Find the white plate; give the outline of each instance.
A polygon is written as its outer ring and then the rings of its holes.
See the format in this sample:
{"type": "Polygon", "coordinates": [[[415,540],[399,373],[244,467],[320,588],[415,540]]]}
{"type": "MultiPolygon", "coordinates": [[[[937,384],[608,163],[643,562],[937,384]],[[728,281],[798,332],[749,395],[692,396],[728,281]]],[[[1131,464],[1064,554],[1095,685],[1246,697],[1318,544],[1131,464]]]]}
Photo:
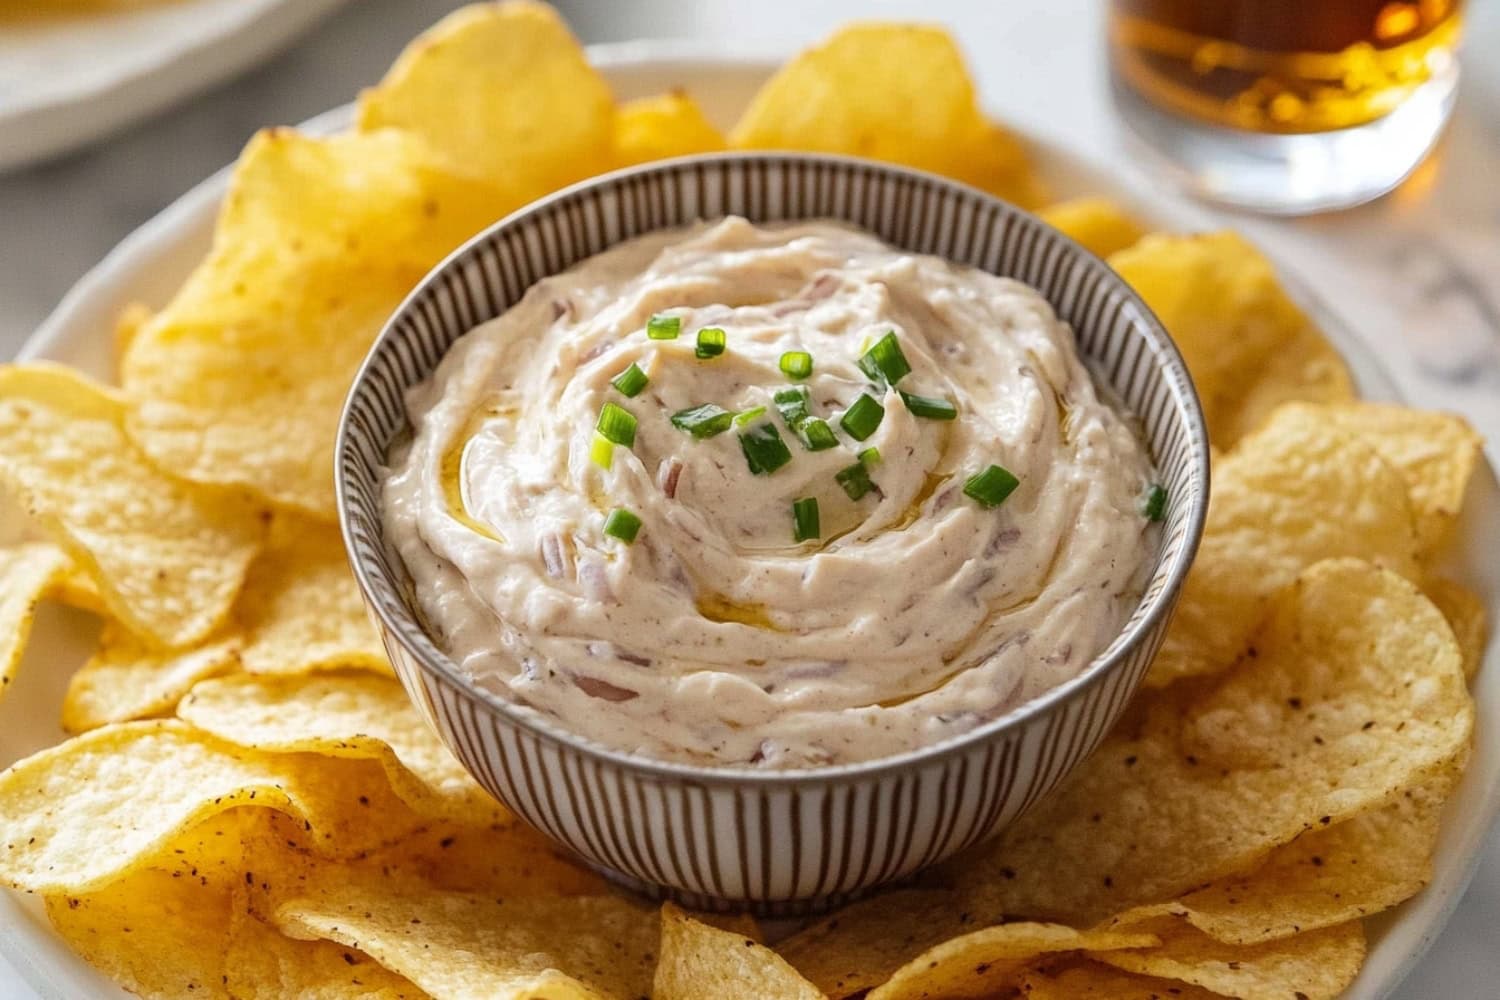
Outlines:
{"type": "MultiPolygon", "coordinates": [[[[71,363],[101,378],[112,375],[111,328],[120,309],[129,303],[163,304],[207,248],[214,215],[228,172],[222,171],[203,182],[124,241],[71,291],[22,351],[22,358],[50,358],[71,363]]],[[[1394,989],[1442,928],[1472,876],[1484,838],[1500,805],[1500,728],[1487,723],[1500,717],[1500,639],[1492,639],[1475,691],[1481,719],[1474,756],[1464,782],[1448,808],[1432,884],[1412,901],[1371,923],[1371,946],[1365,968],[1347,996],[1353,1000],[1376,1000],[1394,989]]],[[[730,52],[706,53],[704,42],[631,43],[590,48],[590,56],[604,71],[620,97],[626,99],[684,86],[695,94],[719,123],[729,123],[774,63],[730,52]]],[[[70,666],[82,660],[93,634],[87,615],[49,608],[37,628],[30,653],[0,710],[0,766],[62,738],[55,722],[70,666]]],[[[0,998],[12,980],[31,988],[16,997],[124,996],[69,952],[50,931],[35,901],[0,893],[0,998]]],[[[1110,194],[1162,228],[1202,228],[1207,224],[1195,208],[1145,184],[1132,183],[1059,149],[1036,146],[1036,158],[1058,196],[1088,192],[1110,194]]],[[[1500,565],[1481,558],[1500,541],[1500,491],[1488,467],[1483,467],[1470,493],[1453,572],[1484,595],[1488,608],[1500,610],[1500,565]]],[[[1297,296],[1331,334],[1354,369],[1363,394],[1380,400],[1397,398],[1392,380],[1309,289],[1296,285],[1297,296]]],[[[333,130],[350,120],[347,106],[308,122],[309,129],[333,130]]]]}
{"type": "Polygon", "coordinates": [[[63,152],[138,119],[224,79],[270,55],[346,0],[161,0],[138,7],[29,16],[5,14],[0,26],[0,170],[63,152]]]}

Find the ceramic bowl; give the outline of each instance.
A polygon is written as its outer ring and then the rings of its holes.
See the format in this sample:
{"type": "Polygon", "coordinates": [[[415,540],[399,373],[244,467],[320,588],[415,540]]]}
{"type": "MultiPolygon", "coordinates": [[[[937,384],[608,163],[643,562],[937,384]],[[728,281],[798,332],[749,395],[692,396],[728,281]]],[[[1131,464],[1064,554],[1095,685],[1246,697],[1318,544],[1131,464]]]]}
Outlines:
{"type": "Polygon", "coordinates": [[[591,179],[533,204],[482,232],[429,274],[387,323],[357,377],[343,413],[335,458],[339,511],[351,562],[397,673],[419,710],[478,781],[512,810],[624,885],[697,907],[743,906],[767,916],[824,908],[933,864],[1011,823],[1091,752],[1121,713],[1156,652],[1203,529],[1208,497],[1209,448],[1201,410],[1182,358],[1148,308],[1107,265],[1033,216],[981,192],[931,175],[863,160],[807,154],[732,153],[664,161],[591,179]],[[652,231],[732,214],[759,221],[830,218],[863,227],[896,247],[942,257],[1019,280],[1039,290],[1075,332],[1081,354],[1139,418],[1170,500],[1155,565],[1141,601],[1115,640],[1077,677],[991,722],[953,739],[898,756],[854,764],[775,772],[663,762],[601,746],[473,684],[425,631],[405,571],[383,535],[380,498],[388,451],[410,428],[403,397],[431,374],[455,339],[512,306],[531,285],[623,241],[652,231]]]}

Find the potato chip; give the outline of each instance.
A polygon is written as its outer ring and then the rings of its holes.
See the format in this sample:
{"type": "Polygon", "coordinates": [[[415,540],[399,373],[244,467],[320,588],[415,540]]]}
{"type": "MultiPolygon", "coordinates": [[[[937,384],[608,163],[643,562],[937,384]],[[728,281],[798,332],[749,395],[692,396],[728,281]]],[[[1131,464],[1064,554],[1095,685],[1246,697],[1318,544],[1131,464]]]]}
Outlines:
{"type": "Polygon", "coordinates": [[[958,1000],[992,997],[1004,989],[1015,986],[1026,967],[1040,956],[1082,950],[1097,953],[1119,948],[1149,947],[1158,943],[1153,935],[1102,931],[1081,931],[1059,925],[1019,922],[987,927],[944,942],[916,957],[896,971],[887,982],[868,993],[868,1000],[924,1000],[933,996],[958,1000]]]}
{"type": "Polygon", "coordinates": [[[953,39],[939,27],[858,22],[839,29],[832,37],[788,62],[760,89],[729,136],[734,148],[801,150],[863,156],[944,174],[979,186],[1026,207],[1038,203],[1042,194],[1019,143],[1008,133],[987,121],[978,107],[974,87],[953,39]]]}
{"type": "Polygon", "coordinates": [[[389,675],[393,674],[380,639],[367,614],[336,526],[283,515],[274,521],[266,549],[252,566],[233,616],[244,633],[243,666],[249,673],[299,673],[326,667],[360,667],[389,675]]]}
{"type": "Polygon", "coordinates": [[[78,733],[110,723],[168,714],[196,682],[234,669],[238,662],[239,640],[234,636],[212,638],[201,645],[180,649],[160,649],[145,644],[117,622],[107,621],[102,629],[97,650],[71,678],[62,706],[61,724],[67,732],[78,733]]]}
{"type": "Polygon", "coordinates": [[[157,465],[193,481],[249,487],[269,499],[331,519],[333,514],[332,452],[339,411],[354,374],[386,317],[433,264],[501,211],[494,188],[443,166],[418,138],[393,131],[314,138],[278,128],[253,137],[236,166],[215,231],[214,247],[170,303],[138,331],[122,362],[122,383],[136,402],[127,426],[132,437],[157,465]]]}
{"type": "Polygon", "coordinates": [[[1466,678],[1472,681],[1483,664],[1488,634],[1487,612],[1481,597],[1463,584],[1443,577],[1429,577],[1424,584],[1424,591],[1443,614],[1453,631],[1461,650],[1466,678]]]}
{"type": "Polygon", "coordinates": [[[1216,465],[1205,533],[1163,645],[1147,677],[1151,686],[1222,670],[1242,652],[1249,634],[1262,613],[1268,596],[1318,559],[1358,555],[1414,579],[1419,577],[1414,519],[1401,476],[1367,444],[1317,418],[1317,408],[1283,408],[1256,433],[1244,439],[1216,465]]]}
{"type": "Polygon", "coordinates": [[[1083,196],[1050,205],[1037,213],[1041,218],[1098,256],[1106,257],[1132,246],[1147,234],[1146,228],[1111,200],[1098,196],[1083,196]]]}
{"type": "Polygon", "coordinates": [[[72,569],[72,561],[63,551],[50,543],[32,542],[0,550],[0,697],[4,694],[25,651],[37,605],[52,592],[59,582],[72,569]]]}
{"type": "Polygon", "coordinates": [[[506,898],[436,891],[377,875],[362,878],[338,870],[313,877],[297,888],[300,895],[277,904],[272,922],[287,935],[311,939],[321,938],[356,947],[433,995],[504,998],[571,996],[633,998],[649,995],[659,936],[656,913],[615,896],[506,898]]]}
{"type": "Polygon", "coordinates": [[[278,677],[263,677],[241,674],[205,681],[195,686],[178,707],[178,715],[193,725],[231,743],[260,750],[305,753],[376,760],[386,767],[392,787],[422,815],[453,817],[485,822],[509,817],[507,811],[487,795],[434,734],[408,700],[399,682],[359,670],[278,677]]]}
{"type": "Polygon", "coordinates": [[[1314,565],[1278,596],[1271,615],[1253,639],[1255,655],[1245,657],[1205,693],[1164,702],[1138,733],[1118,730],[1055,791],[993,841],[946,864],[945,871],[968,896],[968,908],[987,918],[1007,914],[1089,925],[1131,906],[1166,899],[1251,867],[1273,849],[1314,828],[1325,827],[1384,805],[1406,788],[1456,770],[1465,755],[1474,720],[1456,645],[1435,608],[1406,579],[1355,560],[1335,560],[1314,565]],[[1058,878],[1057,858],[1068,858],[1067,878],[1058,878]]]}
{"type": "Polygon", "coordinates": [[[262,536],[260,511],[228,494],[206,492],[163,475],[130,443],[123,428],[129,407],[123,398],[63,366],[41,364],[0,367],[0,482],[17,493],[38,525],[55,538],[93,579],[111,613],[133,630],[164,646],[182,646],[204,637],[225,618],[262,536]]]}
{"type": "Polygon", "coordinates": [[[38,892],[83,894],[148,864],[163,845],[203,820],[236,806],[251,804],[284,812],[304,822],[318,849],[330,855],[356,854],[379,846],[418,826],[415,818],[392,792],[380,766],[371,761],[331,759],[308,754],[258,752],[228,744],[173,719],[105,726],[29,757],[0,775],[0,880],[11,887],[38,892]]]}
{"type": "Polygon", "coordinates": [[[856,994],[885,982],[900,966],[940,943],[984,926],[973,913],[965,911],[961,898],[946,890],[905,889],[881,893],[845,906],[777,944],[777,951],[805,977],[834,1000],[856,994]]]}
{"type": "Polygon", "coordinates": [[[1147,905],[1116,916],[1108,926],[1119,929],[1149,928],[1161,916],[1179,917],[1213,939],[1230,944],[1256,944],[1355,920],[1393,907],[1420,890],[1429,879],[1441,808],[1454,782],[1446,776],[1405,791],[1386,806],[1327,827],[1319,827],[1278,848],[1250,872],[1221,879],[1169,903],[1147,905]]]}
{"type": "Polygon", "coordinates": [[[669,903],[662,908],[660,953],[652,993],[653,1000],[719,1000],[731,997],[755,997],[764,1000],[822,1000],[824,994],[802,976],[778,954],[753,939],[700,922],[669,903]]]}
{"type": "Polygon", "coordinates": [[[1090,954],[1092,959],[1138,974],[1183,981],[1227,996],[1305,998],[1309,1000],[1334,1000],[1356,976],[1365,954],[1365,937],[1358,920],[1257,945],[1227,945],[1216,941],[1187,926],[1168,919],[1151,926],[1162,939],[1160,947],[1139,951],[1113,950],[1090,954]]]}
{"type": "Polygon", "coordinates": [[[564,22],[546,4],[510,0],[504,3],[470,5],[449,15],[408,45],[379,85],[360,96],[358,126],[365,132],[392,126],[420,136],[454,162],[504,184],[510,209],[605,168],[612,160],[614,101],[607,83],[591,65],[564,22]]]}
{"type": "Polygon", "coordinates": [[[252,916],[236,913],[225,962],[228,994],[236,998],[294,997],[303,1000],[421,1000],[429,996],[403,977],[386,969],[356,949],[321,940],[307,941],[290,938],[252,916]]]}
{"type": "Polygon", "coordinates": [[[1342,360],[1280,286],[1270,262],[1236,232],[1224,231],[1197,235],[1154,234],[1111,256],[1108,263],[1147,301],[1181,350],[1200,395],[1213,444],[1225,449],[1258,425],[1279,404],[1290,400],[1341,401],[1353,398],[1352,380],[1342,360]]]}
{"type": "Polygon", "coordinates": [[[1171,981],[1138,976],[1093,962],[1079,961],[1053,969],[1028,971],[1023,978],[1021,995],[1030,1000],[1222,1000],[1221,995],[1193,986],[1171,981]]]}
{"type": "Polygon", "coordinates": [[[140,330],[152,317],[152,311],[142,303],[136,302],[127,305],[117,317],[114,332],[114,355],[117,370],[119,362],[125,355],[140,330]]]}
{"type": "Polygon", "coordinates": [[[709,121],[693,98],[682,90],[666,94],[638,99],[621,105],[615,118],[614,133],[615,156],[619,165],[629,165],[696,153],[724,150],[726,143],[724,137],[709,121]]]}
{"type": "Polygon", "coordinates": [[[1462,417],[1444,413],[1418,410],[1393,404],[1355,402],[1311,408],[1317,417],[1353,434],[1380,454],[1405,478],[1416,517],[1419,545],[1425,556],[1434,555],[1450,537],[1481,450],[1481,438],[1462,417]]]}

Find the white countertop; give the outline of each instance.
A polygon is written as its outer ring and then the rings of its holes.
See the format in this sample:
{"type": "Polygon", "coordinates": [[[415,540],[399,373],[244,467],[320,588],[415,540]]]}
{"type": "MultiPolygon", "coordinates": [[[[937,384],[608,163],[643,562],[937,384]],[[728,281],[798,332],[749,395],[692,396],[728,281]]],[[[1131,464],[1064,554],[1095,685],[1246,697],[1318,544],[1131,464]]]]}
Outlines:
{"type": "MultiPolygon", "coordinates": [[[[1231,219],[1300,273],[1381,357],[1413,402],[1462,411],[1487,435],[1491,461],[1500,465],[1500,166],[1500,17],[1500,3],[1473,2],[1467,48],[1487,58],[1467,58],[1458,114],[1436,157],[1395,195],[1355,211],[1289,222],[1242,217],[1231,219]]],[[[66,158],[0,177],[0,358],[11,356],[73,282],[123,237],[207,174],[230,161],[257,126],[295,122],[348,100],[381,73],[406,40],[457,3],[452,0],[359,0],[263,67],[161,116],[66,158]]],[[[1011,122],[1106,161],[1122,157],[1105,89],[1100,31],[1102,0],[556,0],[585,42],[665,36],[732,39],[739,47],[791,50],[850,18],[879,16],[945,21],[964,43],[989,105],[1011,122]]],[[[1500,837],[1492,836],[1487,858],[1447,930],[1396,997],[1405,1000],[1496,997],[1500,957],[1500,837]]]]}

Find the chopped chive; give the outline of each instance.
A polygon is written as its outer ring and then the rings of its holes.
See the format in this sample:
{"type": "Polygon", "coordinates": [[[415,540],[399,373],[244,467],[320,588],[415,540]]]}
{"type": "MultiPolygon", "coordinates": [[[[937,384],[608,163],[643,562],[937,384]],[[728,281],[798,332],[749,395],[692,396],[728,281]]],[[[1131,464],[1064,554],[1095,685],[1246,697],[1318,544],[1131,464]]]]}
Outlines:
{"type": "Polygon", "coordinates": [[[986,508],[992,508],[1000,505],[1015,489],[1019,484],[1019,480],[1009,471],[997,465],[991,464],[981,472],[968,478],[964,483],[963,492],[986,508]]]}
{"type": "Polygon", "coordinates": [[[857,441],[864,441],[877,429],[883,419],[884,409],[882,405],[869,395],[863,393],[840,418],[840,423],[846,432],[857,441]]]}
{"type": "Polygon", "coordinates": [[[714,404],[709,403],[675,412],[670,418],[670,422],[676,427],[691,434],[695,438],[703,439],[715,436],[729,429],[734,418],[734,414],[714,404]]]}
{"type": "Polygon", "coordinates": [[[769,475],[790,461],[792,457],[790,450],[781,438],[774,424],[767,422],[739,432],[738,437],[750,471],[755,475],[769,475]]]}
{"type": "Polygon", "coordinates": [[[638,395],[645,387],[649,381],[648,377],[636,363],[632,362],[627,368],[611,380],[611,384],[626,397],[632,398],[638,395]]]}
{"type": "Polygon", "coordinates": [[[611,468],[614,444],[597,431],[593,436],[590,451],[590,459],[596,465],[606,470],[611,468]]]}
{"type": "Polygon", "coordinates": [[[773,402],[790,429],[795,427],[810,416],[810,390],[806,386],[798,385],[779,389],[773,395],[773,402]]]}
{"type": "Polygon", "coordinates": [[[893,386],[912,370],[904,354],[894,331],[890,331],[877,341],[863,354],[858,363],[861,370],[873,380],[882,381],[893,386]]]}
{"type": "Polygon", "coordinates": [[[909,411],[915,416],[931,419],[948,421],[956,418],[957,413],[956,406],[944,398],[922,396],[898,390],[900,396],[909,411]]]}
{"type": "Polygon", "coordinates": [[[654,340],[673,340],[678,338],[681,328],[681,317],[657,314],[652,316],[648,322],[646,330],[648,338],[654,340]]]}
{"type": "Polygon", "coordinates": [[[603,531],[605,535],[616,538],[628,544],[633,543],[637,536],[642,525],[642,521],[636,514],[625,508],[615,508],[606,518],[603,525],[603,531]]]}
{"type": "Polygon", "coordinates": [[[816,417],[807,417],[795,426],[795,431],[806,448],[810,451],[819,451],[834,447],[838,444],[835,434],[824,419],[816,417]]]}
{"type": "Polygon", "coordinates": [[[727,341],[726,332],[720,328],[707,327],[699,330],[696,338],[695,356],[700,359],[706,359],[716,357],[724,353],[727,341]]]}
{"type": "Polygon", "coordinates": [[[637,425],[636,417],[628,411],[612,402],[606,402],[600,412],[596,428],[601,435],[615,444],[631,447],[634,443],[637,425]]]}
{"type": "Polygon", "coordinates": [[[758,405],[739,412],[734,416],[733,421],[734,425],[738,427],[747,425],[757,420],[766,413],[766,407],[762,405],[758,405]]]}
{"type": "Polygon", "coordinates": [[[1153,484],[1148,491],[1143,506],[1143,514],[1149,521],[1156,522],[1163,520],[1166,511],[1167,493],[1166,489],[1159,484],[1153,484]]]}
{"type": "Polygon", "coordinates": [[[872,490],[874,486],[866,466],[860,462],[840,470],[835,476],[836,480],[851,500],[857,501],[872,490]]]}
{"type": "Polygon", "coordinates": [[[790,378],[799,380],[808,378],[811,374],[813,369],[813,359],[809,352],[801,351],[788,351],[781,355],[779,361],[780,370],[790,378]]]}
{"type": "Polygon", "coordinates": [[[857,457],[862,464],[866,466],[877,464],[881,461],[881,455],[879,450],[875,445],[862,450],[858,453],[857,457]]]}
{"type": "Polygon", "coordinates": [[[794,539],[798,543],[810,540],[814,540],[820,537],[820,522],[818,502],[815,496],[794,500],[792,504],[794,539]]]}

